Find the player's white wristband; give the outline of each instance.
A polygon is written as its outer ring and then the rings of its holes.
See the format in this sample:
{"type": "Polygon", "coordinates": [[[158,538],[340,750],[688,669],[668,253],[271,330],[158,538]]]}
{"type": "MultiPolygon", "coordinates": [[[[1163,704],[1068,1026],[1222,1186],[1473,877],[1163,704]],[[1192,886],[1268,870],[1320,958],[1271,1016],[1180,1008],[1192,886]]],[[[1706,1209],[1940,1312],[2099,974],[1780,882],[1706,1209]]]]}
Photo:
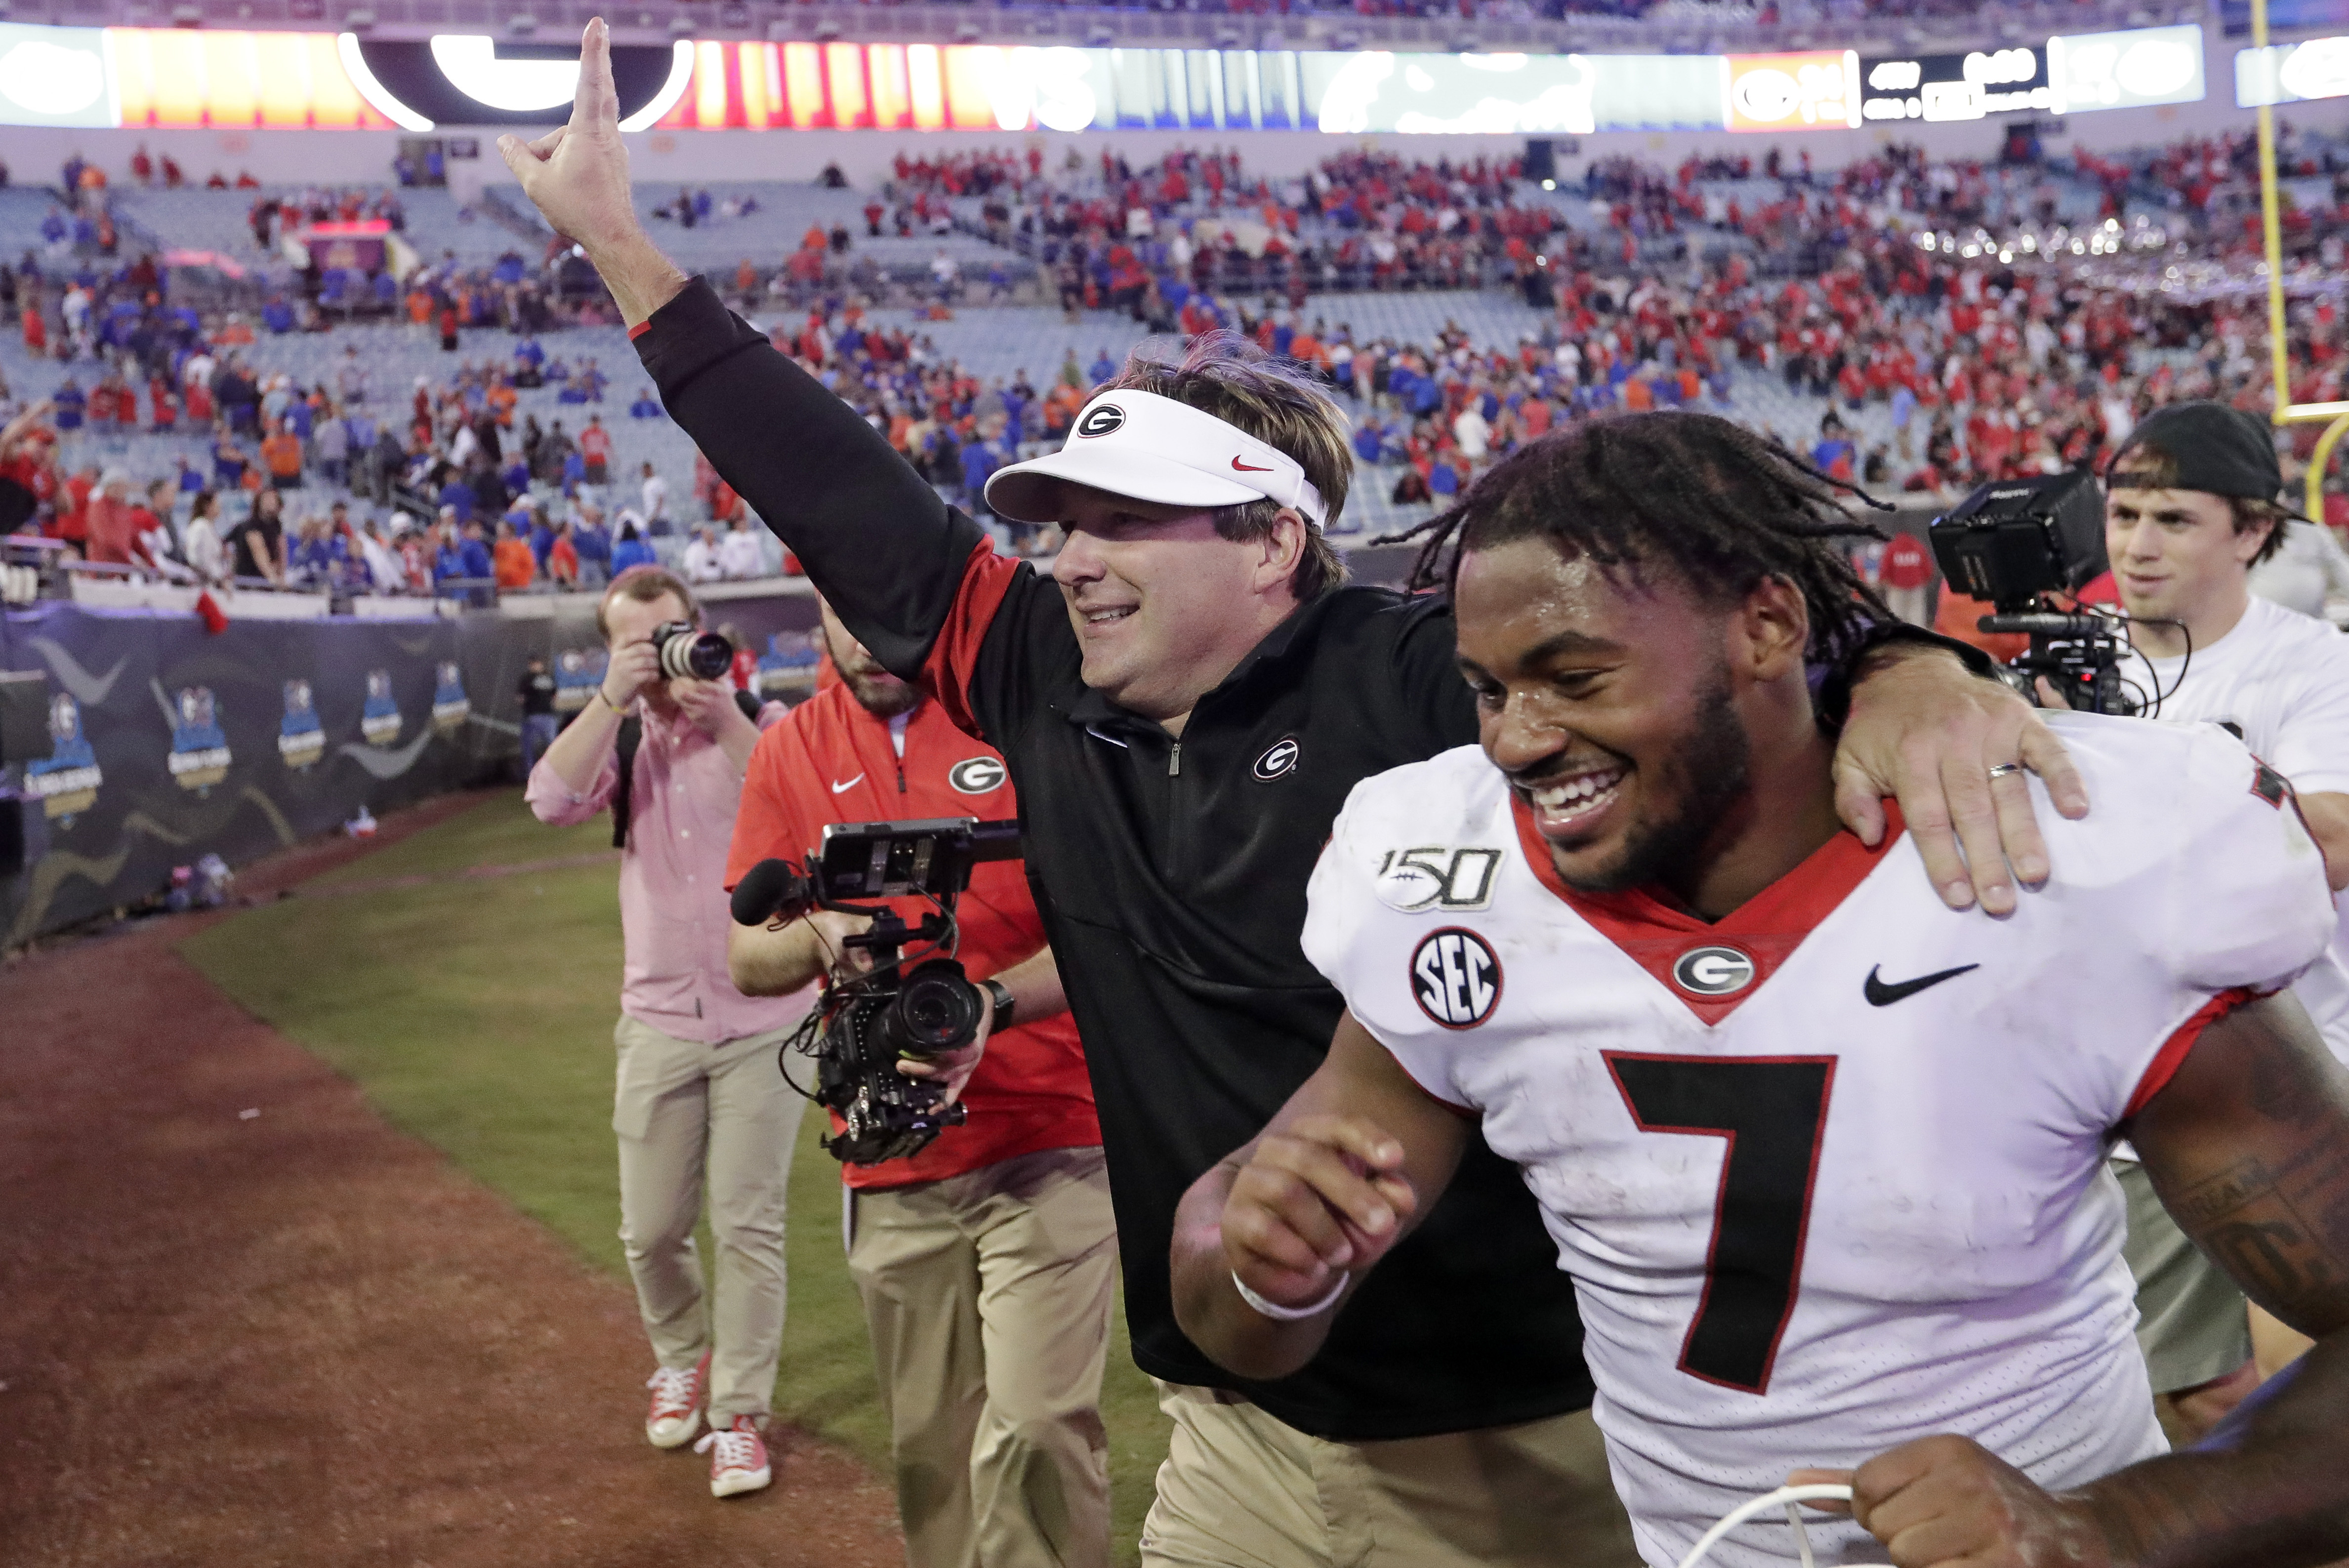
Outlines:
{"type": "Polygon", "coordinates": [[[1313,1303],[1300,1307],[1287,1306],[1266,1298],[1247,1286],[1234,1270],[1232,1276],[1234,1285],[1248,1306],[1259,1315],[1275,1321],[1288,1322],[1301,1321],[1317,1315],[1333,1305],[1343,1291],[1350,1276],[1341,1274],[1323,1297],[1313,1303]]]}

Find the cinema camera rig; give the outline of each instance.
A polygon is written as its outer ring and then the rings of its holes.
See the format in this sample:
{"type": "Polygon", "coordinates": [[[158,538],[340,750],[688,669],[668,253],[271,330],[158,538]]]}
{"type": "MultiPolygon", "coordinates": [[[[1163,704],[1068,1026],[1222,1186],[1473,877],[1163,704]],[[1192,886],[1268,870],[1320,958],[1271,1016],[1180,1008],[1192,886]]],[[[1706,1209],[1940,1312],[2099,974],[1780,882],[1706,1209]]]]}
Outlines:
{"type": "Polygon", "coordinates": [[[2028,635],[2029,649],[2005,667],[2008,679],[2036,702],[2036,677],[2044,676],[2075,710],[2127,715],[2158,709],[2160,696],[2123,676],[2122,666],[2133,655],[2124,636],[2128,618],[2117,612],[2059,603],[2106,569],[2103,493],[2093,471],[2083,469],[2046,477],[1986,483],[1930,525],[1930,536],[1938,564],[1950,586],[1994,606],[1977,624],[1983,632],[2028,635]]]}
{"type": "Polygon", "coordinates": [[[829,826],[802,861],[763,860],[740,881],[732,897],[731,916],[742,925],[783,924],[818,908],[872,916],[870,929],[843,940],[845,947],[869,954],[871,968],[845,978],[828,979],[822,1003],[784,1044],[780,1058],[788,1083],[839,1117],[842,1127],[823,1146],[843,1162],[867,1165],[912,1155],[966,1118],[963,1105],[947,1103],[942,1087],[899,1073],[900,1060],[928,1060],[970,1045],[990,1004],[953,955],[959,940],[955,908],[977,863],[1020,857],[1018,823],[957,818],[829,826]],[[911,927],[886,903],[858,902],[923,897],[933,906],[911,927]],[[815,1058],[817,1085],[811,1092],[792,1078],[788,1063],[793,1052],[815,1058]]]}

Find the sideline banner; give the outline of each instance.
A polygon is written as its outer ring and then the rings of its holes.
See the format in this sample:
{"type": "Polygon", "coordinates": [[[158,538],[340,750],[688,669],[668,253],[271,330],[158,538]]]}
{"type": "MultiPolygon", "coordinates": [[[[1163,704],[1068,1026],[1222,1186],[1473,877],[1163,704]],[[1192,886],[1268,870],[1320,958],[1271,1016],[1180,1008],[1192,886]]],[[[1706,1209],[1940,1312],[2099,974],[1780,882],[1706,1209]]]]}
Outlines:
{"type": "Polygon", "coordinates": [[[478,769],[456,622],[234,622],[214,637],[192,616],[110,614],[57,601],[7,614],[0,665],[47,675],[49,756],[12,766],[27,833],[26,872],[0,885],[0,943],[8,945],[142,897],[168,885],[171,869],[211,852],[233,864],[338,826],[360,809],[397,807],[463,783],[478,769]]]}
{"type": "MultiPolygon", "coordinates": [[[[559,668],[601,671],[603,649],[594,624],[595,596],[582,595],[544,618],[472,614],[454,619],[234,621],[214,636],[193,615],[99,609],[56,600],[8,610],[0,621],[0,668],[47,676],[47,756],[5,759],[0,794],[15,789],[26,830],[26,872],[0,882],[0,948],[147,897],[169,885],[171,870],[214,852],[233,865],[339,827],[366,807],[377,814],[456,788],[517,779],[519,684],[533,654],[559,668]]],[[[816,620],[812,597],[778,594],[708,604],[704,623],[734,630],[761,659],[760,686],[773,696],[804,690],[812,668],[805,634],[816,620]]]]}

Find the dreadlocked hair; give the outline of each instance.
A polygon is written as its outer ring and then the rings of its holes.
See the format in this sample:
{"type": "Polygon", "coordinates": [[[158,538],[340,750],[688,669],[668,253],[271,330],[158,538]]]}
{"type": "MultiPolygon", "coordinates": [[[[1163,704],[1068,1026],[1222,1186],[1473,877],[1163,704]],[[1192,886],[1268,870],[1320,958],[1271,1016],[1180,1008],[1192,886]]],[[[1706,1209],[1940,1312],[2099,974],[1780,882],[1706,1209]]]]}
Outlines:
{"type": "Polygon", "coordinates": [[[1809,465],[1780,445],[1716,416],[1679,410],[1585,419],[1520,449],[1485,474],[1453,509],[1378,543],[1423,541],[1410,580],[1413,589],[1453,588],[1462,553],[1530,538],[1546,540],[1564,553],[1639,579],[1643,568],[1661,565],[1710,602],[1739,602],[1766,578],[1780,578],[1800,592],[1807,607],[1813,657],[1829,658],[1872,623],[1892,619],[1891,613],[1859,577],[1836,541],[1888,537],[1845,505],[1844,491],[1879,511],[1892,509],[1809,465]]]}

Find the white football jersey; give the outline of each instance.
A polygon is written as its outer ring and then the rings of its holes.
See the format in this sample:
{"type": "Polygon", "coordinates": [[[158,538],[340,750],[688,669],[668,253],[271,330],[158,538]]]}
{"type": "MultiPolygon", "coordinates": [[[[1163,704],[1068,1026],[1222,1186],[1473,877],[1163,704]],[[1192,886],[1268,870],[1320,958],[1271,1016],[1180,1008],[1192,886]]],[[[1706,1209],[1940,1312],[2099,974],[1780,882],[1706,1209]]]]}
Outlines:
{"type": "MultiPolygon", "coordinates": [[[[2068,823],[2035,796],[2057,875],[2003,921],[1945,908],[1904,836],[1872,852],[1843,834],[1729,917],[1709,924],[1645,892],[1591,897],[1569,892],[1502,777],[1473,746],[1367,779],[1353,790],[1314,875],[1304,947],[1361,1021],[1433,1097],[1479,1116],[1490,1146],[1520,1165],[1578,1287],[1612,1472],[1648,1563],[1671,1568],[1715,1519],[1804,1466],[1850,1467],[1906,1440],[1944,1431],[1970,1436],[2050,1488],[2076,1485],[2161,1450],[2120,1246],[2124,1204],[2104,1161],[2112,1129],[2164,1082],[2203,1025],[2244,994],[2282,986],[2323,951],[2334,923],[2319,854],[2277,780],[2224,731],[2060,714],[2054,721],[2087,779],[2093,814],[2068,823]]],[[[1715,1560],[1740,1568],[1795,1562],[1792,1532],[1762,1523],[1724,1543],[1715,1560]]],[[[1826,1563],[1888,1561],[1857,1525],[1834,1521],[1813,1531],[1826,1563]]]]}
{"type": "MultiPolygon", "coordinates": [[[[2280,771],[2301,795],[2349,794],[2349,639],[2328,623],[2253,596],[2243,616],[2226,634],[2186,657],[2125,662],[2123,674],[2147,680],[2162,696],[2157,717],[2166,723],[2209,722],[2230,727],[2258,757],[2280,771]]],[[[2349,1065],[2349,892],[2335,899],[2341,920],[2330,960],[2312,966],[2293,988],[2338,1058],[2349,1065]]]]}

